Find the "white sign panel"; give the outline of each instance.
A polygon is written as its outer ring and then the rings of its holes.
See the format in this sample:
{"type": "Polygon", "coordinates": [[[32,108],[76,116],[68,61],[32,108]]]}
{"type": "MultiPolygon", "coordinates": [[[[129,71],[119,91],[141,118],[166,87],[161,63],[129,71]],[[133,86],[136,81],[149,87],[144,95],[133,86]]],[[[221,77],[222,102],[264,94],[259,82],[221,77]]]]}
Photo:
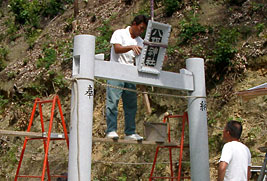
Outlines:
{"type": "Polygon", "coordinates": [[[161,70],[166,50],[166,49],[168,45],[168,38],[170,34],[171,29],[170,25],[157,22],[153,21],[150,20],[148,23],[144,44],[141,55],[137,58],[137,61],[138,71],[148,73],[155,74],[159,74],[161,70]]]}

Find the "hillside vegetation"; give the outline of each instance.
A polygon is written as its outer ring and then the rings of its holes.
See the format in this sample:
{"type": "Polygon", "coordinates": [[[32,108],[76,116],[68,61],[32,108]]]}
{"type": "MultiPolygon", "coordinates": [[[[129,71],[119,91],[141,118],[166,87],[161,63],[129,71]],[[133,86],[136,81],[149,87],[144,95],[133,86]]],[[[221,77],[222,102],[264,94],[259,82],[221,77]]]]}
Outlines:
{"type": "MultiPolygon", "coordinates": [[[[235,119],[242,122],[244,129],[241,141],[251,149],[253,165],[261,165],[264,154],[259,151],[258,147],[266,145],[267,135],[267,99],[266,95],[245,101],[236,96],[236,92],[267,82],[267,58],[266,54],[267,36],[266,24],[267,4],[265,0],[154,0],[154,21],[170,24],[172,28],[167,51],[168,60],[162,69],[166,71],[176,72],[185,67],[185,59],[192,57],[202,57],[205,61],[208,121],[210,168],[211,180],[215,180],[217,172],[217,164],[223,144],[222,139],[222,129],[228,120],[235,119]]],[[[86,1],[79,0],[79,15],[73,16],[73,0],[0,0],[0,129],[26,131],[35,98],[51,99],[55,93],[59,95],[67,125],[70,125],[70,104],[72,83],[69,79],[72,73],[72,59],[73,39],[75,35],[88,34],[96,36],[96,53],[105,53],[105,60],[109,59],[110,46],[109,41],[113,31],[129,25],[134,16],[140,14],[151,15],[150,1],[144,0],[94,0],[86,1]]],[[[156,147],[150,146],[94,143],[92,157],[92,180],[148,180],[156,147]]],[[[138,94],[137,132],[142,135],[144,130],[143,125],[144,121],[161,122],[165,112],[176,114],[182,114],[187,109],[187,99],[183,98],[154,95],[149,95],[152,114],[147,114],[143,101],[143,96],[138,94]]],[[[0,135],[0,180],[10,180],[14,179],[24,138],[20,137],[12,137],[0,135]]],[[[43,161],[43,143],[39,141],[29,141],[20,173],[27,175],[41,175],[43,161]]],[[[106,128],[105,119],[105,86],[95,83],[93,137],[104,137],[106,128]]],[[[61,141],[56,141],[51,144],[49,160],[51,174],[66,174],[68,166],[68,152],[66,144],[61,141]]],[[[168,150],[160,152],[159,163],[156,167],[156,174],[160,176],[167,176],[170,172],[168,163],[168,150]]],[[[176,95],[188,95],[183,91],[175,91],[152,87],[146,87],[146,91],[176,95]]],[[[187,148],[183,156],[183,175],[190,176],[189,152],[187,148]]],[[[124,121],[121,101],[119,105],[118,132],[123,139],[124,121]]],[[[172,119],[172,133],[176,141],[179,141],[181,122],[172,119]]],[[[58,111],[55,118],[54,127],[55,132],[62,132],[58,111]]],[[[51,105],[45,105],[43,109],[44,119],[49,120],[51,111],[51,105]]],[[[36,115],[32,131],[40,132],[40,117],[36,115]]],[[[184,142],[188,143],[188,126],[184,142]]],[[[173,156],[178,156],[180,152],[175,152],[173,156]]]]}

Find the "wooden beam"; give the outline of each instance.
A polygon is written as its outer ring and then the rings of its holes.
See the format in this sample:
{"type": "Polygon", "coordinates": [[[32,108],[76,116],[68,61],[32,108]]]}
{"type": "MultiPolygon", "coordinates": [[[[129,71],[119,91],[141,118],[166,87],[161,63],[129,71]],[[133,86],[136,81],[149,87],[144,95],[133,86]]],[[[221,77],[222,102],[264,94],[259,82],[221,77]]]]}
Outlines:
{"type": "MultiPolygon", "coordinates": [[[[93,138],[93,142],[102,142],[106,143],[121,144],[132,144],[149,145],[166,146],[178,146],[178,143],[164,142],[147,141],[144,140],[142,141],[127,140],[121,139],[116,140],[105,138],[93,138]]],[[[188,147],[188,145],[184,145],[184,147],[188,147]]]]}
{"type": "Polygon", "coordinates": [[[260,88],[249,90],[241,91],[236,93],[237,95],[242,97],[245,101],[256,97],[258,96],[267,95],[267,89],[265,86],[264,88],[260,88]]]}
{"type": "MultiPolygon", "coordinates": [[[[122,139],[116,140],[105,138],[93,138],[93,142],[111,143],[114,144],[131,144],[148,145],[165,146],[178,146],[178,143],[164,142],[146,141],[142,141],[126,140],[122,139]]],[[[17,131],[5,130],[0,130],[0,135],[15,136],[25,136],[33,138],[44,137],[46,137],[46,134],[39,133],[35,132],[17,131]]],[[[64,138],[64,136],[61,132],[60,134],[57,134],[62,138],[64,138]]],[[[56,133],[50,133],[53,135],[56,135],[56,133]]],[[[183,146],[186,147],[188,147],[188,145],[183,146]]],[[[55,137],[57,136],[53,136],[55,137]]]]}
{"type": "Polygon", "coordinates": [[[25,136],[33,138],[39,137],[43,137],[42,133],[33,132],[19,131],[4,130],[0,130],[0,135],[15,136],[25,136]]]}

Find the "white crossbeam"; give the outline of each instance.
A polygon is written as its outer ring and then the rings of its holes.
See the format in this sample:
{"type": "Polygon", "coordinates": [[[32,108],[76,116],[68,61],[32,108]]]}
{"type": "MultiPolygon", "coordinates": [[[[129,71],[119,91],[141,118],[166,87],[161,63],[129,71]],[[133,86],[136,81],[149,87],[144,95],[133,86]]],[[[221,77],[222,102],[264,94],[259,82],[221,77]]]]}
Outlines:
{"type": "Polygon", "coordinates": [[[179,90],[185,90],[192,91],[194,90],[193,79],[193,75],[182,73],[177,73],[162,71],[159,75],[140,72],[139,73],[136,66],[126,65],[114,62],[104,61],[97,61],[96,59],[95,64],[95,77],[98,78],[118,80],[139,84],[152,85],[150,86],[160,87],[179,90]]]}

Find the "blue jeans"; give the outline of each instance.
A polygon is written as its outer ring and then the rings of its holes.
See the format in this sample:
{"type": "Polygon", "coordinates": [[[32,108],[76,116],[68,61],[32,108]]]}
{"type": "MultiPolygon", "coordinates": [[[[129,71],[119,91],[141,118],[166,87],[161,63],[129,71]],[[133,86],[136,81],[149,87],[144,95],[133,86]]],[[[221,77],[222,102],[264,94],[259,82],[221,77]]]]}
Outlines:
{"type": "MultiPolygon", "coordinates": [[[[124,112],[125,125],[125,129],[124,131],[126,135],[134,134],[135,132],[136,127],[135,123],[135,119],[137,108],[137,96],[136,92],[133,92],[115,88],[109,87],[107,87],[106,106],[106,115],[107,129],[107,133],[113,131],[117,131],[117,123],[118,107],[118,103],[121,97],[122,97],[123,106],[124,112]]],[[[108,80],[107,82],[108,84],[121,87],[136,90],[136,85],[134,84],[124,82],[120,81],[108,80]]]]}

